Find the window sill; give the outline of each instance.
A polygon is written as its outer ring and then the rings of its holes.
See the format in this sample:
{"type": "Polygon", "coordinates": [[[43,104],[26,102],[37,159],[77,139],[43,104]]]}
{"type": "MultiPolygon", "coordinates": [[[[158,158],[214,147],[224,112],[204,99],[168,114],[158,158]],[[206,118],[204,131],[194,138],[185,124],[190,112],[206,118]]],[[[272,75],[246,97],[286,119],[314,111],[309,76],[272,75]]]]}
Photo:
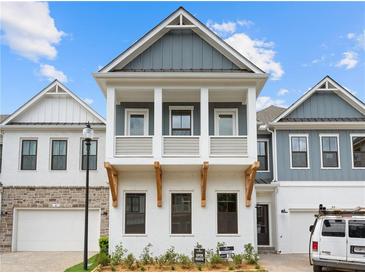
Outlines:
{"type": "Polygon", "coordinates": [[[239,234],[216,234],[216,237],[241,237],[241,235],[239,234]]]}
{"type": "Polygon", "coordinates": [[[195,235],[193,234],[169,234],[170,237],[195,237],[195,235]]]}
{"type": "Polygon", "coordinates": [[[148,237],[148,234],[122,234],[122,237],[148,237]]]}

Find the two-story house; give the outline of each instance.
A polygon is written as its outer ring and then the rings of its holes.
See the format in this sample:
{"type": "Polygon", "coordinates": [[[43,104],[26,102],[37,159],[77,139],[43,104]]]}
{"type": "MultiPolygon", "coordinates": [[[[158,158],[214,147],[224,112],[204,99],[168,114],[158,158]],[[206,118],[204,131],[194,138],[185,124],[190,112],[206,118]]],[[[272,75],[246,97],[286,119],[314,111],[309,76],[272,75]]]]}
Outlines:
{"type": "Polygon", "coordinates": [[[1,202],[0,231],[0,252],[9,251],[74,251],[83,250],[86,151],[82,134],[82,130],[88,121],[95,131],[95,138],[91,141],[90,176],[89,249],[97,252],[99,236],[108,234],[108,199],[109,193],[106,173],[103,165],[105,157],[105,120],[59,81],[55,81],[46,87],[4,120],[0,126],[1,164],[1,177],[0,194],[1,202]]]}
{"type": "Polygon", "coordinates": [[[256,226],[254,180],[257,167],[257,148],[256,99],[267,79],[267,75],[232,48],[183,8],[179,8],[134,44],[94,75],[107,100],[106,149],[106,162],[112,199],[109,214],[109,237],[111,250],[120,242],[130,251],[139,254],[148,243],[152,243],[154,253],[159,254],[172,245],[180,252],[189,254],[197,242],[208,248],[214,248],[219,241],[234,245],[237,251],[242,251],[245,243],[256,244],[256,226]]]}
{"type": "Polygon", "coordinates": [[[258,246],[269,246],[282,253],[304,253],[308,252],[309,236],[309,227],[314,221],[314,215],[318,210],[319,203],[327,207],[346,208],[365,207],[365,104],[330,77],[326,76],[287,109],[272,107],[259,112],[258,159],[261,164],[256,176],[258,246]]]}

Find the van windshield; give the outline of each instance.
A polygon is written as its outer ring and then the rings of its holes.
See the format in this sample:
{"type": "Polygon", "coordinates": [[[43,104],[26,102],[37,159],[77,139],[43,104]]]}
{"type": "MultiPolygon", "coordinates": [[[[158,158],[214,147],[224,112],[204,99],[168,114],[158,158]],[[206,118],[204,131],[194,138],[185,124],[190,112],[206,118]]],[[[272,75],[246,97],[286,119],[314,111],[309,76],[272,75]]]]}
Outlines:
{"type": "Polygon", "coordinates": [[[345,237],[345,221],[343,220],[337,220],[329,219],[325,219],[323,223],[322,230],[322,236],[337,237],[345,237]]]}
{"type": "Polygon", "coordinates": [[[349,223],[349,237],[354,238],[365,238],[365,220],[350,220],[349,223]]]}

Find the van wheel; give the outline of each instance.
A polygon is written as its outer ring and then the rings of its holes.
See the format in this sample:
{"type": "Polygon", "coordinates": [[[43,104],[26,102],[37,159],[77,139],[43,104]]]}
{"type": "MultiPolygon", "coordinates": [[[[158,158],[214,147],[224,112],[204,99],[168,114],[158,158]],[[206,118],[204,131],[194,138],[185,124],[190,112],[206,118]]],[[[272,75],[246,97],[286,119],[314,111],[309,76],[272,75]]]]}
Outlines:
{"type": "Polygon", "coordinates": [[[322,272],[322,266],[317,265],[313,265],[313,272],[322,272]]]}

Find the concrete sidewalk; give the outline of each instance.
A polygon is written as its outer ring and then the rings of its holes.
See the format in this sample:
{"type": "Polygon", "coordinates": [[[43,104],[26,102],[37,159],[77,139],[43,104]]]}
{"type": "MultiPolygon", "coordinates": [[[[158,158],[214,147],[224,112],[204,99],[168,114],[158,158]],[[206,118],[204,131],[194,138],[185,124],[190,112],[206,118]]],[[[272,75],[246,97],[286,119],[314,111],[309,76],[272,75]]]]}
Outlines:
{"type": "Polygon", "coordinates": [[[266,269],[271,272],[313,272],[312,267],[309,263],[308,254],[260,254],[260,265],[266,269]]]}

